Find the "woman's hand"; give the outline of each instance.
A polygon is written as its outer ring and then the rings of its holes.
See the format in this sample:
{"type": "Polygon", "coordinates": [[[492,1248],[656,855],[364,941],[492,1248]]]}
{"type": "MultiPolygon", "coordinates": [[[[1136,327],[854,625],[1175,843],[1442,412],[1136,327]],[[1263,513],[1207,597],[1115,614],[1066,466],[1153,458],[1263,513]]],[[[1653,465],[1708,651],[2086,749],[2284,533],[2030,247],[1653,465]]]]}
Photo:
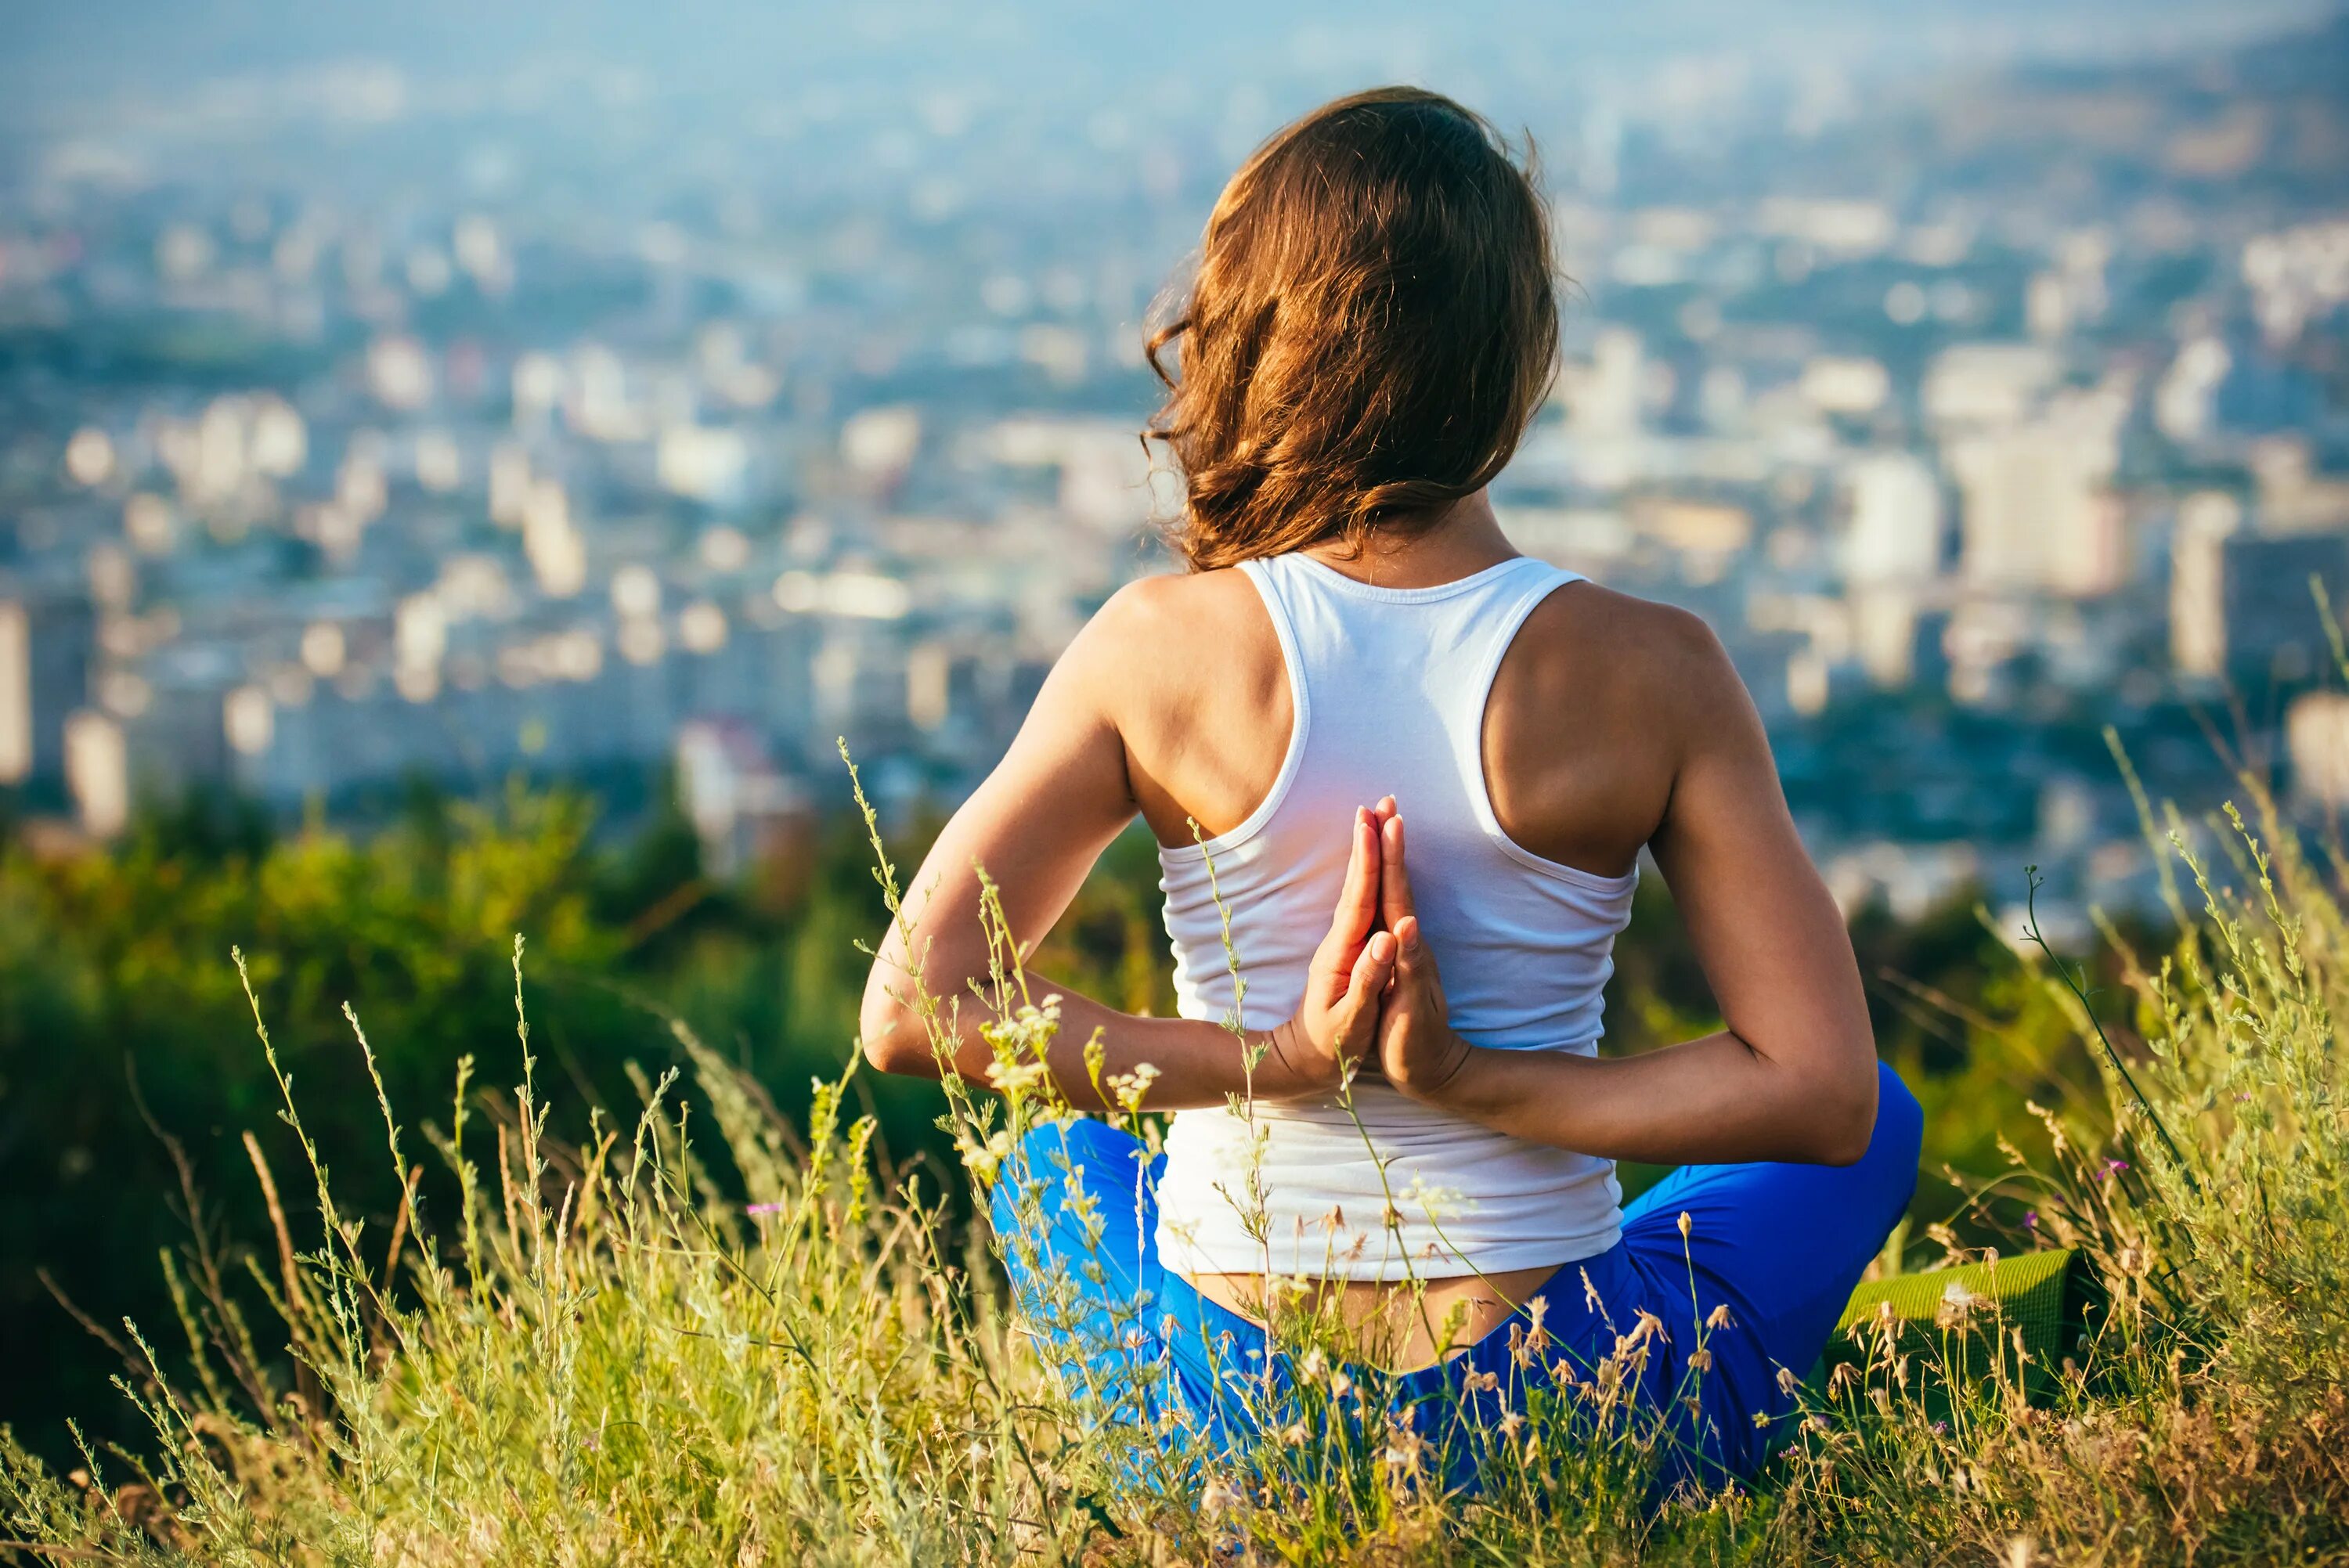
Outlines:
{"type": "Polygon", "coordinates": [[[1378,1044],[1381,999],[1393,974],[1398,944],[1392,934],[1378,929],[1381,885],[1380,820],[1371,810],[1358,808],[1353,822],[1348,873],[1329,931],[1309,964],[1305,995],[1295,1016],[1257,1041],[1266,1048],[1255,1074],[1255,1093],[1271,1099],[1307,1098],[1336,1091],[1378,1044]]]}
{"type": "Polygon", "coordinates": [[[1426,942],[1413,907],[1405,861],[1403,822],[1389,802],[1381,803],[1380,913],[1396,945],[1392,979],[1380,1013],[1378,1062],[1385,1079],[1399,1091],[1415,1099],[1432,1099],[1454,1078],[1472,1049],[1452,1028],[1435,959],[1426,942]]]}

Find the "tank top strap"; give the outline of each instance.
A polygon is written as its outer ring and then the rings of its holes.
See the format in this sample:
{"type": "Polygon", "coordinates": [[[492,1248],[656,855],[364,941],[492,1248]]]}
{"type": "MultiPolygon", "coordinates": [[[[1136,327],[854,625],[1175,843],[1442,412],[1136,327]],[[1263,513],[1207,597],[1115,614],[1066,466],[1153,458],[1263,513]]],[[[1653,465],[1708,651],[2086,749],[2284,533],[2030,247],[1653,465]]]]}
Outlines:
{"type": "Polygon", "coordinates": [[[1302,761],[1311,727],[1312,705],[1306,643],[1300,629],[1300,614],[1306,608],[1296,601],[1301,588],[1288,566],[1292,556],[1244,559],[1237,567],[1253,583],[1273,628],[1286,674],[1291,706],[1290,732],[1280,769],[1271,790],[1241,827],[1224,836],[1226,840],[1249,836],[1277,810],[1288,791],[1302,761]]]}
{"type": "Polygon", "coordinates": [[[1532,611],[1556,589],[1584,579],[1579,574],[1532,556],[1516,556],[1507,571],[1494,582],[1489,597],[1477,612],[1478,629],[1484,645],[1476,667],[1481,676],[1479,686],[1486,683],[1532,611]]]}
{"type": "Polygon", "coordinates": [[[1558,588],[1583,579],[1580,574],[1532,557],[1517,557],[1510,571],[1493,584],[1489,595],[1475,608],[1467,684],[1459,693],[1455,711],[1471,720],[1470,733],[1480,731],[1485,707],[1499,666],[1524,624],[1537,607],[1558,588]]]}
{"type": "Polygon", "coordinates": [[[1288,555],[1248,558],[1237,562],[1238,570],[1251,580],[1263,602],[1284,655],[1294,669],[1296,646],[1295,617],[1291,604],[1294,589],[1288,555]]]}
{"type": "Polygon", "coordinates": [[[1533,557],[1520,557],[1510,572],[1494,584],[1490,597],[1477,608],[1460,681],[1444,712],[1454,763],[1466,796],[1481,823],[1488,832],[1498,835],[1499,830],[1485,780],[1482,738],[1491,689],[1500,665],[1527,618],[1554,591],[1584,578],[1579,574],[1533,557]]]}

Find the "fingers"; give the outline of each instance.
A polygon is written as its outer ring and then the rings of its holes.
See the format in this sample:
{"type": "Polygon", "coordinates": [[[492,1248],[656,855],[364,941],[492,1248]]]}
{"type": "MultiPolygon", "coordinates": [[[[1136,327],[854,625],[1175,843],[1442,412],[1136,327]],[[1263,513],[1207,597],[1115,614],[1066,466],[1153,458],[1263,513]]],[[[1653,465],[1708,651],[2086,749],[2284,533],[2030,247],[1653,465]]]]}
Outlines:
{"type": "Polygon", "coordinates": [[[1426,948],[1422,925],[1415,915],[1404,915],[1395,925],[1392,934],[1396,945],[1394,966],[1394,986],[1398,994],[1423,989],[1435,977],[1433,956],[1426,948]]]}
{"type": "Polygon", "coordinates": [[[1397,945],[1393,967],[1393,993],[1396,997],[1409,996],[1421,1001],[1431,1001],[1439,1010],[1444,1006],[1436,957],[1425,940],[1423,927],[1415,915],[1407,915],[1397,924],[1392,934],[1397,945]]]}
{"type": "Polygon", "coordinates": [[[1380,883],[1379,908],[1385,925],[1392,931],[1399,931],[1402,922],[1414,916],[1414,907],[1406,868],[1403,822],[1399,814],[1390,814],[1381,824],[1380,883]]]}
{"type": "Polygon", "coordinates": [[[1362,940],[1378,920],[1381,890],[1380,841],[1371,812],[1358,807],[1351,828],[1352,836],[1347,875],[1333,916],[1331,934],[1350,945],[1362,940]]]}
{"type": "Polygon", "coordinates": [[[1356,960],[1347,990],[1346,1002],[1350,1008],[1374,1009],[1394,972],[1399,947],[1393,935],[1383,931],[1371,934],[1356,960]]]}

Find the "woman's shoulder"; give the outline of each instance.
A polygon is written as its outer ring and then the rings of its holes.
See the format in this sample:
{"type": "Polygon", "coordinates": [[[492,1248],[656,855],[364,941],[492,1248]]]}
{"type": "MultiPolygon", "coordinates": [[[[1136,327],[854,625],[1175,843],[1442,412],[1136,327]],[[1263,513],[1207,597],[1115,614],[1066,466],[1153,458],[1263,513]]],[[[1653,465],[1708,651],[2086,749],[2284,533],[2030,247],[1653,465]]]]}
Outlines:
{"type": "Polygon", "coordinates": [[[1579,581],[1548,595],[1528,617],[1503,660],[1486,703],[1484,737],[1487,783],[1500,824],[1516,841],[1552,860],[1608,873],[1628,866],[1664,818],[1682,766],[1711,735],[1739,733],[1749,702],[1722,645],[1702,618],[1686,610],[1579,581]]]}
{"type": "Polygon", "coordinates": [[[1116,590],[1096,613],[1084,633],[1093,656],[1111,660],[1135,659],[1156,663],[1189,650],[1229,652],[1260,637],[1268,648],[1274,647],[1272,629],[1259,595],[1238,568],[1221,568],[1200,572],[1160,573],[1135,579],[1116,590]]]}
{"type": "Polygon", "coordinates": [[[1278,640],[1262,601],[1239,570],[1226,568],[1195,573],[1155,574],[1133,580],[1113,592],[1089,620],[1063,656],[1062,664],[1112,696],[1112,707],[1124,711],[1164,711],[1191,696],[1239,697],[1281,668],[1278,640]]]}
{"type": "Polygon", "coordinates": [[[1131,787],[1162,843],[1182,842],[1186,815],[1219,832],[1245,818],[1270,788],[1288,743],[1292,704],[1278,637],[1260,597],[1237,568],[1141,578],[1112,593],[1081,634],[1070,656],[1081,660],[1102,717],[1118,733],[1126,749],[1131,787]]]}
{"type": "Polygon", "coordinates": [[[1551,593],[1527,617],[1511,655],[1523,653],[1537,665],[1579,666],[1601,660],[1619,676],[1675,686],[1716,677],[1728,667],[1726,652],[1710,624],[1693,611],[1616,590],[1588,580],[1578,580],[1551,593]]]}
{"type": "Polygon", "coordinates": [[[1528,616],[1497,672],[1495,698],[1522,711],[1557,717],[1571,714],[1593,722],[1611,717],[1651,741],[1669,741],[1672,730],[1709,725],[1749,700],[1721,639],[1701,614],[1582,580],[1548,595],[1528,616]]]}

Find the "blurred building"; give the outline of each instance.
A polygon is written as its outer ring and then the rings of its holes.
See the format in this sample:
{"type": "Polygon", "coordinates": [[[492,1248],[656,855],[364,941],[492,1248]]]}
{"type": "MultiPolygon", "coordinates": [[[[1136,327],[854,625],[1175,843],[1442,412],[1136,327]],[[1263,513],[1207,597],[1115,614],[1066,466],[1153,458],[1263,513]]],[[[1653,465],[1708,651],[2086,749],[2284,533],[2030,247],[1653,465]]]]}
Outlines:
{"type": "Polygon", "coordinates": [[[66,772],[66,731],[68,717],[89,700],[96,619],[87,596],[75,593],[42,592],[0,581],[0,784],[50,789],[63,785],[66,772]]]}
{"type": "Polygon", "coordinates": [[[2220,546],[2223,668],[2240,683],[2302,682],[2332,673],[2334,666],[2325,614],[2320,606],[2319,591],[2336,619],[2349,600],[2349,535],[2273,537],[2236,534],[2220,546]]]}
{"type": "Polygon", "coordinates": [[[814,806],[806,786],[782,770],[754,728],[738,721],[696,719],[678,727],[674,758],[679,804],[700,842],[704,872],[719,879],[733,879],[755,868],[762,868],[761,882],[806,875],[802,861],[813,844],[814,806]]]}
{"type": "Polygon", "coordinates": [[[2330,692],[2311,692],[2295,698],[2289,709],[2285,729],[2292,795],[2302,801],[2332,811],[2349,805],[2349,696],[2330,692]]]}

